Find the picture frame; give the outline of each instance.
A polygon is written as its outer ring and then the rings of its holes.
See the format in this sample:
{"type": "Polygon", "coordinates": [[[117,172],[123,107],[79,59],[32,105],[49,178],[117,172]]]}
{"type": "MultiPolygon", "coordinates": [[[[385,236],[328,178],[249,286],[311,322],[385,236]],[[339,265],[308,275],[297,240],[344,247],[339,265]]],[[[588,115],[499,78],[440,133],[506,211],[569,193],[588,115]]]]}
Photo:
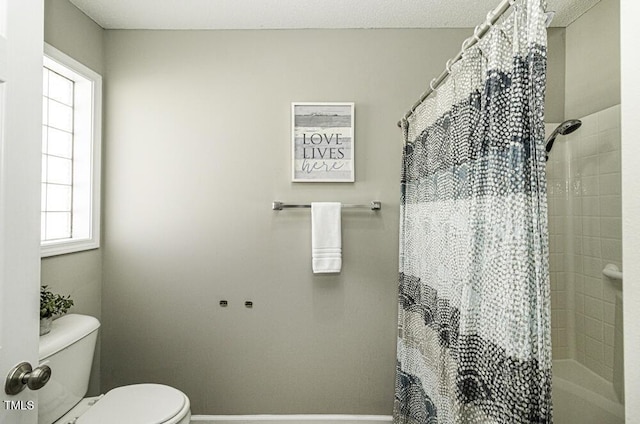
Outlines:
{"type": "Polygon", "coordinates": [[[291,118],[292,132],[291,138],[292,154],[292,182],[355,182],[354,115],[355,104],[351,102],[292,102],[291,111],[291,118]]]}

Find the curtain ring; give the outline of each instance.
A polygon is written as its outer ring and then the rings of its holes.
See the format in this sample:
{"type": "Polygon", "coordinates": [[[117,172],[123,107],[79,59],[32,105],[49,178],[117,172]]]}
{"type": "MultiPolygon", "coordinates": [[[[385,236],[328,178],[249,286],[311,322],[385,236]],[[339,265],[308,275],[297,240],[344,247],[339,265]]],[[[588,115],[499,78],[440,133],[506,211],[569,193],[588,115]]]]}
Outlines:
{"type": "Polygon", "coordinates": [[[429,84],[430,88],[431,88],[432,92],[436,92],[437,91],[433,84],[434,84],[435,80],[435,78],[431,80],[429,84]]]}
{"type": "Polygon", "coordinates": [[[485,22],[485,24],[491,28],[493,25],[492,20],[495,16],[493,12],[494,11],[489,11],[487,14],[485,22]]]}
{"type": "Polygon", "coordinates": [[[479,26],[476,26],[473,32],[473,37],[476,41],[476,43],[478,43],[480,42],[480,38],[478,34],[480,29],[481,25],[477,25],[479,26]]]}
{"type": "Polygon", "coordinates": [[[452,73],[451,68],[452,62],[452,58],[448,59],[450,60],[447,60],[445,67],[448,73],[450,74],[452,73]]]}
{"type": "Polygon", "coordinates": [[[468,37],[467,39],[464,40],[461,46],[461,49],[463,52],[467,50],[471,41],[468,37]]]}

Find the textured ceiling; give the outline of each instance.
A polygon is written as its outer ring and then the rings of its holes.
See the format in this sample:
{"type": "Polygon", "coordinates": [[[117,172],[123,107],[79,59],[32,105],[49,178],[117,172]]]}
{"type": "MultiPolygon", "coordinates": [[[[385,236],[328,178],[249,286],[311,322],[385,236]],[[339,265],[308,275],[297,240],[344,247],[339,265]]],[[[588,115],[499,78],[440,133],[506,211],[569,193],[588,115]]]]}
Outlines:
{"type": "MultiPolygon", "coordinates": [[[[499,0],[69,0],[87,15],[104,28],[111,29],[283,29],[320,28],[424,28],[473,27],[483,22],[487,13],[498,5],[499,0]]],[[[548,9],[557,12],[551,26],[567,26],[600,0],[548,0],[548,9]]]]}

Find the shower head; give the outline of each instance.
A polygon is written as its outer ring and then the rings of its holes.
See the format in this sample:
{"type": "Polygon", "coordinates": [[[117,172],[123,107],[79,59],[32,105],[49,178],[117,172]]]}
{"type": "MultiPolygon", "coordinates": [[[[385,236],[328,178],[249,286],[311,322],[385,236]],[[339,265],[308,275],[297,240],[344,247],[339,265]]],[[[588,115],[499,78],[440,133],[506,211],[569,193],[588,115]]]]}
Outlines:
{"type": "Polygon", "coordinates": [[[572,119],[564,122],[559,125],[556,129],[557,132],[562,135],[566,135],[571,133],[578,129],[582,124],[581,120],[576,119],[572,119]]]}
{"type": "MultiPolygon", "coordinates": [[[[582,124],[581,120],[575,119],[571,119],[561,123],[552,133],[547,140],[546,145],[546,152],[549,153],[553,146],[555,140],[558,135],[566,135],[571,133],[577,130],[582,124]]],[[[548,160],[548,153],[545,159],[548,160]]]]}

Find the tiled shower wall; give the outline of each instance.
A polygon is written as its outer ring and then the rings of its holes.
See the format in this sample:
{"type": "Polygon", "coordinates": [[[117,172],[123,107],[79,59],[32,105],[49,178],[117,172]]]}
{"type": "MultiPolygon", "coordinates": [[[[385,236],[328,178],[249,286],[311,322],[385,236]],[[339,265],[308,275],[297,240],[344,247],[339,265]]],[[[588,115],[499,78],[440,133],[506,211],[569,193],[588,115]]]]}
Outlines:
{"type": "MultiPolygon", "coordinates": [[[[601,274],[605,264],[612,263],[622,269],[621,229],[620,106],[618,105],[581,118],[583,125],[573,134],[558,137],[547,164],[549,201],[550,263],[552,294],[552,331],[553,353],[555,359],[574,358],[604,378],[613,382],[614,369],[615,323],[616,306],[616,294],[621,292],[621,282],[608,279],[601,274]]],[[[548,125],[549,133],[556,125],[548,125]]]]}

